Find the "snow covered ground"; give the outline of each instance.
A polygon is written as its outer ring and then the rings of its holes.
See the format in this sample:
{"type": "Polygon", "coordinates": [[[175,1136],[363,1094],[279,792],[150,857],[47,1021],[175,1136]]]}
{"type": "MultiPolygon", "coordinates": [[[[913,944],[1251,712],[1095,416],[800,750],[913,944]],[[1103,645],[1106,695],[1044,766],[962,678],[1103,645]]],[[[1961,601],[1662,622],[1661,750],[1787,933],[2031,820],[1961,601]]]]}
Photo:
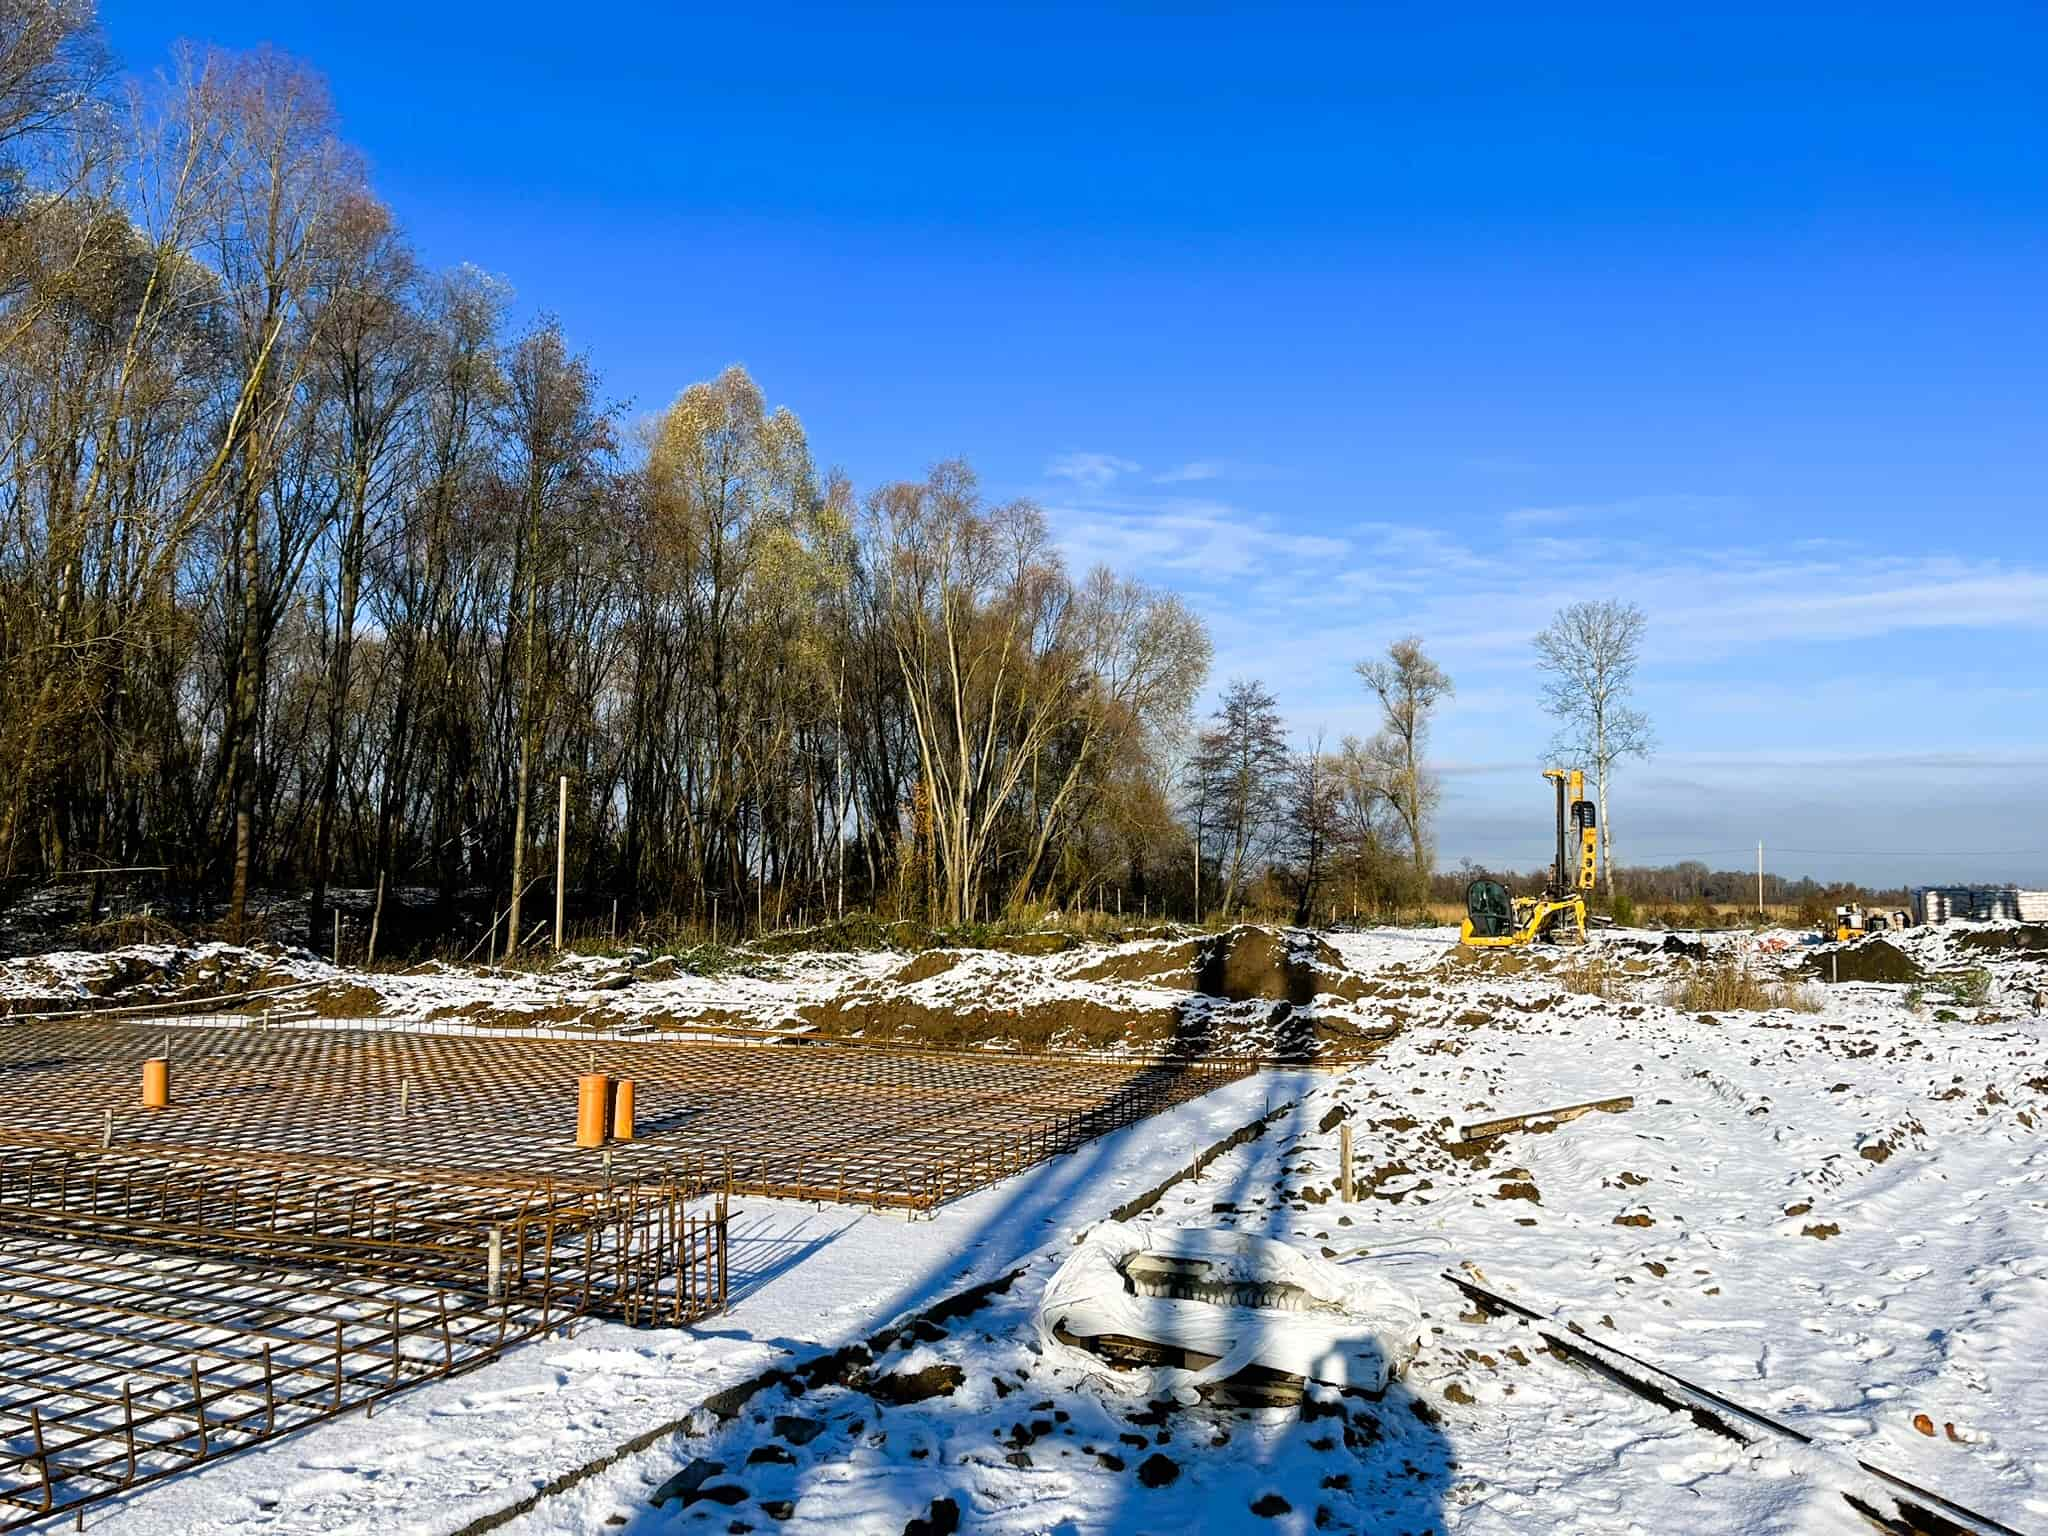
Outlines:
{"type": "MultiPolygon", "coordinates": [[[[2026,1531],[2048,1531],[2048,1033],[2048,951],[2003,946],[2006,930],[1957,927],[1905,936],[1919,982],[1806,982],[1815,1011],[1684,1013],[1665,1000],[1690,958],[1660,950],[1660,934],[1603,934],[1586,958],[1612,962],[1604,996],[1567,990],[1557,964],[1447,961],[1450,932],[1377,931],[1332,938],[1345,966],[1377,984],[1351,1006],[1404,1027],[1375,1058],[1339,1070],[1260,1073],[919,1220],[748,1200],[734,1214],[736,1306],[695,1333],[589,1326],[351,1420],[326,1425],[90,1514],[96,1531],[458,1531],[542,1496],[500,1528],[522,1532],[943,1531],[1041,1532],[1396,1530],[1694,1532],[1867,1530],[1837,1495],[1847,1455],[1865,1458],[2026,1531]],[[1324,1249],[1405,1283],[1427,1312],[1425,1343],[1405,1378],[1375,1404],[1318,1391],[1308,1413],[1251,1413],[1151,1404],[1045,1358],[1030,1324],[1038,1293],[1078,1231],[1272,1107],[1271,1129],[1171,1189],[1138,1223],[1223,1224],[1324,1249]],[[1550,1356],[1525,1324],[1478,1314],[1440,1274],[1455,1269],[1813,1436],[1818,1449],[1744,1448],[1550,1356]],[[727,1422],[692,1408],[772,1365],[799,1365],[1015,1268],[1017,1280],[964,1313],[907,1331],[867,1367],[758,1393],[727,1422]],[[1467,1144],[1457,1128],[1476,1120],[1622,1094],[1634,1108],[1467,1144]],[[1356,1200],[1338,1197],[1338,1117],[1348,1111],[1355,1138],[1356,1200]]],[[[1760,971],[1805,975],[1795,935],[1737,940],[1760,971]]]]}

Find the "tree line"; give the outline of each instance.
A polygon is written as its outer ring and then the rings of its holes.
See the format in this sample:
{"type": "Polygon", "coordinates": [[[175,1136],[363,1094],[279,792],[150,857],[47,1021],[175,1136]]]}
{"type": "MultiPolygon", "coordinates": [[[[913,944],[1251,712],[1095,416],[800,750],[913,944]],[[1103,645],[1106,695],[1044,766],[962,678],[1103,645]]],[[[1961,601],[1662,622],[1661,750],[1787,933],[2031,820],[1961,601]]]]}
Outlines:
{"type": "Polygon", "coordinates": [[[182,51],[154,82],[117,84],[76,0],[4,0],[0,24],[0,871],[12,877],[84,867],[163,867],[177,880],[224,893],[229,930],[244,928],[252,885],[309,886],[315,925],[334,881],[501,890],[511,933],[525,938],[557,779],[567,778],[576,883],[650,912],[830,910],[883,895],[951,922],[1004,906],[1065,899],[1154,828],[1165,746],[1207,675],[1208,638],[1179,601],[1107,572],[1069,573],[1034,505],[992,501],[960,462],[864,493],[815,463],[801,423],[737,367],[687,389],[648,421],[630,424],[552,320],[512,331],[507,286],[478,269],[425,270],[340,136],[322,81],[276,52],[182,51]]]}
{"type": "MultiPolygon", "coordinates": [[[[1069,572],[1036,505],[990,498],[964,462],[863,490],[815,460],[801,420],[735,366],[634,420],[550,318],[515,328],[510,288],[477,266],[429,270],[373,191],[316,72],[284,54],[183,48],[149,81],[116,77],[83,0],[0,0],[0,880],[141,867],[220,900],[231,935],[250,928],[254,889],[304,890],[315,934],[335,886],[429,888],[447,907],[479,889],[519,943],[553,907],[556,786],[566,779],[570,886],[635,914],[762,925],[867,906],[953,925],[1003,912],[1093,904],[1192,916],[1394,910],[1429,898],[1438,784],[1426,765],[1429,727],[1453,682],[1412,636],[1356,669],[1381,722],[1372,735],[1297,751],[1265,686],[1235,678],[1205,721],[1190,718],[1211,659],[1204,626],[1175,598],[1108,571],[1069,572]]],[[[1578,666],[1613,626],[1568,632],[1545,660],[1592,766],[1646,746],[1647,729],[1621,705],[1587,713],[1578,666]]],[[[1642,616],[1626,610],[1618,690],[1624,696],[1642,616]]]]}

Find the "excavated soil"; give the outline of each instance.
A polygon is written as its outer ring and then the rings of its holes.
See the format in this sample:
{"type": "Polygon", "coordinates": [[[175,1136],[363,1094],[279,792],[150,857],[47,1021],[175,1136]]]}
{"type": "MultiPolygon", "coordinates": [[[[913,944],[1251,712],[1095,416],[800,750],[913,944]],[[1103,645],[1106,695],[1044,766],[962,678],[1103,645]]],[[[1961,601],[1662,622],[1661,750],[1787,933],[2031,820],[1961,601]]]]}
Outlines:
{"type": "Polygon", "coordinates": [[[1301,1005],[1312,1002],[1320,990],[1355,998],[1359,979],[1347,972],[1335,950],[1317,936],[1297,931],[1275,932],[1261,928],[1241,927],[1207,941],[1195,961],[1195,991],[1234,1002],[1269,1000],[1301,1005]]]}
{"type": "Polygon", "coordinates": [[[800,1010],[800,1016],[822,1034],[837,1037],[854,1035],[873,1041],[910,1041],[930,1045],[971,1046],[1002,1042],[1027,1050],[1067,1049],[1104,1050],[1124,1044],[1165,1045],[1184,1033],[1177,1012],[1157,1009],[1135,1011],[1082,999],[1061,998],[991,1010],[948,1010],[908,999],[880,996],[825,1003],[800,1010]]]}
{"type": "Polygon", "coordinates": [[[1187,940],[1158,950],[1143,950],[1114,954],[1068,973],[1072,979],[1085,981],[1141,983],[1191,986],[1204,946],[1197,941],[1187,940]]]}
{"type": "Polygon", "coordinates": [[[1800,969],[1818,980],[1891,983],[1908,983],[1924,979],[1924,972],[1914,960],[1887,940],[1869,939],[1840,949],[1807,956],[1800,969]]]}
{"type": "Polygon", "coordinates": [[[1958,936],[1958,944],[1968,948],[1989,951],[2048,951],[2048,923],[2026,923],[2013,928],[2004,928],[1964,933],[1958,936]]]}

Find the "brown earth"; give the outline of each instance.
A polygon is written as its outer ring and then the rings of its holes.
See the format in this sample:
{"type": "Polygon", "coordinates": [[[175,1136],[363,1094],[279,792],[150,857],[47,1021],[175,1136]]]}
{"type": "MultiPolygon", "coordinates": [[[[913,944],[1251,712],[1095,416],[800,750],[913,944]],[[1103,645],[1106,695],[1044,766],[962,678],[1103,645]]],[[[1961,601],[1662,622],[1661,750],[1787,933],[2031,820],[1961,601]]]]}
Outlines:
{"type": "Polygon", "coordinates": [[[2031,951],[2048,951],[2048,923],[2028,923],[2014,927],[1972,932],[1959,935],[1958,942],[1965,947],[1990,951],[2016,950],[2031,951]]]}
{"type": "Polygon", "coordinates": [[[1808,955],[1800,967],[1806,974],[1823,981],[1835,980],[1863,982],[1907,983],[1925,979],[1921,967],[1896,946],[1881,938],[1871,938],[1839,949],[1808,955]]]}
{"type": "Polygon", "coordinates": [[[1241,927],[1207,941],[1197,959],[1195,970],[1196,991],[1233,1001],[1264,1000],[1284,1001],[1298,1005],[1312,1002],[1320,990],[1340,996],[1355,997],[1359,979],[1348,974],[1334,948],[1312,934],[1296,937],[1261,928],[1241,927]]]}
{"type": "Polygon", "coordinates": [[[303,1000],[305,1005],[311,1007],[317,1017],[330,1019],[365,1018],[377,1016],[383,1011],[383,996],[373,988],[359,984],[351,985],[337,983],[320,988],[303,1000]]]}
{"type": "Polygon", "coordinates": [[[1193,939],[1159,949],[1110,955],[1068,973],[1072,979],[1086,981],[1107,981],[1190,986],[1204,946],[1193,939]]]}
{"type": "Polygon", "coordinates": [[[902,998],[867,996],[808,1006],[799,1015],[820,1033],[835,1037],[855,1035],[872,1040],[913,1040],[922,1044],[968,1046],[1003,1040],[1024,1049],[1110,1049],[1122,1044],[1164,1044],[1175,1037],[1179,1016],[1174,1010],[1115,1007],[1083,999],[1054,999],[992,1011],[977,1009],[953,1011],[902,998]]]}
{"type": "Polygon", "coordinates": [[[950,971],[959,961],[961,957],[958,951],[932,950],[918,955],[897,971],[891,979],[894,985],[909,986],[950,971]]]}

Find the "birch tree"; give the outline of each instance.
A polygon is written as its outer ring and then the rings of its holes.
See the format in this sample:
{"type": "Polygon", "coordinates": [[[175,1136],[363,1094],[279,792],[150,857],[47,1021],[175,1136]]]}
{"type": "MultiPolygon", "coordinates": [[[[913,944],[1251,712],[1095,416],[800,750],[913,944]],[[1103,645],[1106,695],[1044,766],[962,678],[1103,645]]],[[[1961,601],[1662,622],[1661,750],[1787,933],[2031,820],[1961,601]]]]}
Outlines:
{"type": "Polygon", "coordinates": [[[1553,757],[1593,769],[1596,779],[1603,880],[1609,901],[1615,894],[1608,788],[1614,767],[1623,757],[1646,757],[1655,747],[1648,715],[1630,703],[1647,620],[1639,606],[1610,599],[1575,603],[1559,610],[1550,625],[1533,637],[1539,671],[1545,675],[1544,708],[1560,723],[1552,747],[1553,757]]]}

